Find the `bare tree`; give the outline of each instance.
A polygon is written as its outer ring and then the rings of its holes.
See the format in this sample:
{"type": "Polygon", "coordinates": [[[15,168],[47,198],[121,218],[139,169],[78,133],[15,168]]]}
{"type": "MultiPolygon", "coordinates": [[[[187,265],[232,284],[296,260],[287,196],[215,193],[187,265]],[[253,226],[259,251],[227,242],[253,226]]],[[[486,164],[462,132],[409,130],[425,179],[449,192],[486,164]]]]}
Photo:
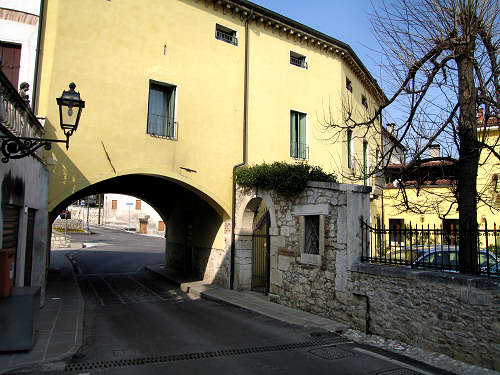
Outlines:
{"type": "MultiPolygon", "coordinates": [[[[372,18],[372,25],[385,58],[384,67],[391,87],[385,87],[390,97],[368,118],[355,115],[354,106],[347,101],[343,103],[343,118],[336,122],[331,115],[326,120],[326,127],[339,137],[347,131],[355,131],[356,137],[365,137],[375,132],[383,132],[378,117],[386,107],[397,108],[398,120],[393,136],[408,147],[407,156],[408,161],[400,171],[401,176],[421,167],[424,152],[437,141],[444,146],[445,159],[455,163],[456,179],[453,184],[452,194],[459,210],[460,244],[459,264],[462,272],[476,272],[478,267],[477,230],[477,206],[478,196],[476,181],[481,152],[487,152],[499,160],[498,140],[486,142],[485,136],[488,123],[500,124],[499,98],[500,94],[499,71],[499,9],[498,0],[386,0],[375,3],[372,18]],[[479,124],[476,116],[481,108],[485,120],[479,124]]],[[[377,177],[387,167],[396,148],[395,142],[391,147],[381,147],[382,153],[368,173],[377,177]]],[[[411,209],[408,201],[407,208],[411,209]]]]}

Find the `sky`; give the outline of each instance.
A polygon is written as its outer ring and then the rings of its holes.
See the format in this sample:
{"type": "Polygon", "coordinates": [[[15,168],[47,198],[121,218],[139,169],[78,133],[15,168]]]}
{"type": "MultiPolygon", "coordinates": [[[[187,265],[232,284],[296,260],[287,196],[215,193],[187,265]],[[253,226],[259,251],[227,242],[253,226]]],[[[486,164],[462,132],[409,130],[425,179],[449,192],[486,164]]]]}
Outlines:
{"type": "MultiPolygon", "coordinates": [[[[375,79],[380,80],[380,73],[376,62],[381,60],[376,52],[378,45],[376,40],[371,31],[371,26],[369,20],[369,14],[372,9],[372,0],[307,0],[251,0],[252,2],[306,25],[350,45],[375,79]]],[[[378,0],[373,0],[374,5],[378,0]]]]}
{"type": "MultiPolygon", "coordinates": [[[[310,27],[350,45],[354,51],[388,96],[379,66],[382,57],[377,53],[379,46],[377,41],[372,32],[369,17],[374,5],[376,6],[378,0],[291,0],[249,0],[252,2],[310,27]]],[[[385,122],[396,121],[400,113],[395,109],[387,108],[384,114],[385,122]]]]}

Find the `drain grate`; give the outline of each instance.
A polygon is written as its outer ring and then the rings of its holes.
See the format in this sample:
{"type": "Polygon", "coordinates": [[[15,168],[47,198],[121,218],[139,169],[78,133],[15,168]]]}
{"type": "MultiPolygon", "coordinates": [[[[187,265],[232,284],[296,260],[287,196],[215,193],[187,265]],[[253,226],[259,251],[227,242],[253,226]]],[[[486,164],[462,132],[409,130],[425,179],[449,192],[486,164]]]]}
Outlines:
{"type": "Polygon", "coordinates": [[[423,375],[423,374],[410,369],[404,368],[395,368],[397,369],[393,369],[381,371],[376,373],[375,375],[423,375]]]}
{"type": "Polygon", "coordinates": [[[352,352],[341,349],[334,346],[325,347],[314,349],[309,350],[309,353],[326,360],[336,360],[348,358],[353,357],[355,354],[352,352]]]}
{"type": "Polygon", "coordinates": [[[151,364],[158,364],[179,361],[206,359],[239,355],[300,349],[351,342],[349,340],[339,335],[311,341],[278,345],[246,348],[193,353],[178,354],[150,357],[115,360],[106,360],[90,362],[68,363],[65,367],[65,371],[78,371],[87,370],[137,366],[151,364]]]}

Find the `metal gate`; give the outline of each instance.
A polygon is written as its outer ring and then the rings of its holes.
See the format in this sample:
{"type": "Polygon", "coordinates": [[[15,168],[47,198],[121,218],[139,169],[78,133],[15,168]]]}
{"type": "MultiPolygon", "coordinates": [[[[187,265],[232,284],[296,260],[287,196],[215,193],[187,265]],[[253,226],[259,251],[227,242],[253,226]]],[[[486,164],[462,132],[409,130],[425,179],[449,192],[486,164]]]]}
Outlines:
{"type": "Polygon", "coordinates": [[[270,255],[269,248],[270,250],[269,223],[267,219],[261,222],[259,227],[255,229],[252,238],[253,249],[252,254],[252,290],[268,293],[269,291],[270,267],[270,255]]]}

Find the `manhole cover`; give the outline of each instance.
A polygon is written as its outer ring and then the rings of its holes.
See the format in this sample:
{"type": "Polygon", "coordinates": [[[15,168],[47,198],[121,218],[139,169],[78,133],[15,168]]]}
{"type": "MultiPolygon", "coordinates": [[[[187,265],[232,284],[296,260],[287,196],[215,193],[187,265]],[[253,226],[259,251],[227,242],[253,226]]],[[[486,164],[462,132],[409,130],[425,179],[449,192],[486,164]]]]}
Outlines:
{"type": "Polygon", "coordinates": [[[355,354],[349,351],[344,350],[338,348],[334,346],[328,346],[330,347],[326,347],[309,350],[309,353],[326,360],[335,360],[353,357],[355,354]]]}
{"type": "Polygon", "coordinates": [[[421,375],[423,374],[410,369],[404,368],[398,368],[396,369],[384,370],[376,373],[375,375],[421,375]]]}

